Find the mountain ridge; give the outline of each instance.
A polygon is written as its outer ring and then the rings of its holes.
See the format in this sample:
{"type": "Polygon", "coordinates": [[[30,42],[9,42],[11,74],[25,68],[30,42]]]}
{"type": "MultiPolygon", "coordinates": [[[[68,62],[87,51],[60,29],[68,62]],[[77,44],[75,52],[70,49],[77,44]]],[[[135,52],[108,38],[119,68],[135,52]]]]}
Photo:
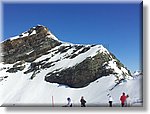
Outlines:
{"type": "Polygon", "coordinates": [[[41,71],[45,71],[44,78],[45,76],[45,81],[52,83],[57,83],[67,85],[71,87],[76,88],[84,87],[88,85],[99,78],[112,74],[116,75],[116,80],[126,79],[131,77],[131,73],[114,55],[101,45],[86,45],[66,43],[59,40],[49,31],[47,27],[40,25],[31,28],[17,37],[9,39],[1,43],[3,50],[2,54],[1,54],[3,58],[2,62],[5,64],[13,64],[12,67],[7,69],[6,72],[11,73],[23,72],[24,74],[28,74],[32,73],[30,79],[34,79],[41,71]],[[26,64],[30,64],[28,69],[26,64]]]}

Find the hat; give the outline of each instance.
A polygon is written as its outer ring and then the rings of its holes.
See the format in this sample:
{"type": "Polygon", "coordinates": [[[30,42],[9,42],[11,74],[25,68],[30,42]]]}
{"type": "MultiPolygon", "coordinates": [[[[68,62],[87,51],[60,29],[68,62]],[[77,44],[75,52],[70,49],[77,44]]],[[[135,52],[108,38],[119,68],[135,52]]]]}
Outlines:
{"type": "Polygon", "coordinates": [[[68,97],[67,100],[70,100],[70,97],[68,97]]]}

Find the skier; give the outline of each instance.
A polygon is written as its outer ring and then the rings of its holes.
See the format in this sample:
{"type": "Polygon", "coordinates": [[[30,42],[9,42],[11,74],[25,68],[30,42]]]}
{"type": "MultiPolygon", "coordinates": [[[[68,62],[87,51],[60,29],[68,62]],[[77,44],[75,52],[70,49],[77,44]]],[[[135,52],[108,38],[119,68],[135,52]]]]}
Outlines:
{"type": "Polygon", "coordinates": [[[123,91],[121,98],[120,96],[121,106],[124,107],[125,106],[125,102],[127,97],[126,97],[124,92],[123,91]]]}
{"type": "Polygon", "coordinates": [[[86,107],[85,103],[87,102],[85,101],[83,95],[80,100],[81,104],[81,107],[86,107]]]}
{"type": "Polygon", "coordinates": [[[67,100],[68,101],[67,105],[64,106],[66,107],[72,107],[72,102],[70,97],[68,97],[67,100]]]}
{"type": "Polygon", "coordinates": [[[112,97],[109,93],[107,96],[108,96],[109,103],[109,107],[112,107],[113,98],[112,97]]]}

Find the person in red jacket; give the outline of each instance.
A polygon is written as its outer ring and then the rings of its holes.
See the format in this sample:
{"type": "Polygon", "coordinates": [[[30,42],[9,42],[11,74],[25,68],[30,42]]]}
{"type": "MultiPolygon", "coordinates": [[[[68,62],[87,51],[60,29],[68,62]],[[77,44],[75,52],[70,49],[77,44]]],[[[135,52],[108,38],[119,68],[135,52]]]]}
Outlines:
{"type": "Polygon", "coordinates": [[[124,92],[123,92],[121,97],[120,98],[121,104],[123,108],[125,106],[125,102],[127,97],[126,97],[124,92]]]}

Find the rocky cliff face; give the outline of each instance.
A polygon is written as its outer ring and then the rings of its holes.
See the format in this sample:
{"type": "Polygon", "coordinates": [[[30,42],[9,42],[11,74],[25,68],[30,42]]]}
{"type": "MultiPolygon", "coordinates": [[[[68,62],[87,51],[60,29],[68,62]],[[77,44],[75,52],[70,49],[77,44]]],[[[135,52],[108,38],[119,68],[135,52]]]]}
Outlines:
{"type": "Polygon", "coordinates": [[[45,81],[52,83],[57,83],[66,85],[77,88],[86,86],[97,79],[103,76],[108,76],[112,74],[116,75],[116,80],[120,80],[125,79],[130,77],[130,71],[111,53],[105,48],[101,45],[80,45],[65,43],[63,43],[56,38],[46,27],[42,26],[37,26],[30,29],[26,32],[23,33],[14,39],[10,39],[3,42],[1,44],[3,51],[1,55],[3,58],[3,64],[12,64],[10,68],[3,67],[9,75],[11,73],[16,73],[16,75],[19,70],[25,74],[31,74],[30,80],[35,78],[40,74],[45,77],[45,81]]]}
{"type": "Polygon", "coordinates": [[[16,62],[19,61],[23,60],[27,62],[32,62],[37,58],[45,54],[47,50],[49,50],[61,44],[61,43],[53,38],[54,36],[48,30],[48,28],[39,25],[39,26],[34,27],[23,33],[19,35],[20,36],[16,39],[12,39],[14,40],[9,39],[3,42],[1,45],[3,52],[3,59],[4,63],[9,63],[11,64],[16,62]]]}
{"type": "MultiPolygon", "coordinates": [[[[82,87],[86,86],[92,82],[103,76],[107,76],[111,74],[112,74],[116,75],[116,79],[118,75],[121,75],[118,80],[125,79],[130,75],[130,71],[125,69],[125,71],[120,70],[125,67],[124,66],[124,65],[120,63],[121,62],[117,59],[116,59],[114,55],[107,53],[101,53],[98,51],[94,56],[90,57],[90,56],[85,59],[80,63],[68,68],[61,70],[59,69],[53,72],[50,72],[46,75],[45,80],[49,82],[56,83],[64,84],[69,86],[72,87],[82,87]],[[110,61],[113,61],[116,68],[112,68],[109,64],[110,61]]],[[[91,48],[90,45],[89,48],[91,48]]],[[[87,52],[82,52],[85,53],[87,52]]],[[[77,54],[76,56],[78,56],[77,54]]]]}

